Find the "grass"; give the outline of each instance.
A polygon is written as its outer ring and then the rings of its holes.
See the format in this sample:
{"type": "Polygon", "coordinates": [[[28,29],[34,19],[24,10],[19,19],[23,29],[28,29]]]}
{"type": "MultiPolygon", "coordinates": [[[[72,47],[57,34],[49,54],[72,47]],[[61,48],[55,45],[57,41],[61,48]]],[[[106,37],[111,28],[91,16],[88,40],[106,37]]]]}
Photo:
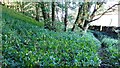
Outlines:
{"type": "Polygon", "coordinates": [[[4,6],[0,6],[1,9],[2,7],[2,17],[4,18],[11,17],[9,18],[14,18],[25,22],[28,23],[29,23],[42,27],[44,26],[44,22],[39,22],[29,17],[24,15],[24,14],[17,12],[4,6]],[[6,17],[4,17],[4,16],[5,16],[6,17]]]}

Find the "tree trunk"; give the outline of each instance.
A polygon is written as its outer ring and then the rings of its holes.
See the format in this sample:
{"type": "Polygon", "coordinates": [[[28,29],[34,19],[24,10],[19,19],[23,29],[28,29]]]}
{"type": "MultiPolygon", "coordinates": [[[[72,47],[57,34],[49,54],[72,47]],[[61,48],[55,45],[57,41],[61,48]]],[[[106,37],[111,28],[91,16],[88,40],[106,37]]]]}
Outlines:
{"type": "Polygon", "coordinates": [[[74,31],[75,27],[75,24],[78,22],[80,15],[81,10],[83,5],[79,6],[77,17],[71,30],[72,31],[74,31]]]}
{"type": "Polygon", "coordinates": [[[47,20],[49,16],[46,11],[45,9],[46,7],[43,1],[41,4],[42,14],[44,19],[44,23],[45,23],[44,27],[47,28],[47,20]]]}
{"type": "Polygon", "coordinates": [[[47,12],[46,14],[44,3],[42,2],[41,4],[42,14],[45,21],[47,18],[47,12]]]}
{"type": "Polygon", "coordinates": [[[83,27],[86,27],[89,22],[90,21],[86,20],[85,19],[83,27]]]}
{"type": "Polygon", "coordinates": [[[21,2],[21,6],[20,4],[21,9],[21,13],[25,14],[24,13],[24,2],[21,2]]]}
{"type": "Polygon", "coordinates": [[[35,18],[38,22],[39,20],[39,4],[37,3],[35,4],[36,10],[36,18],[35,18]]]}
{"type": "Polygon", "coordinates": [[[64,26],[64,31],[66,31],[67,26],[67,22],[68,10],[68,5],[66,1],[65,3],[65,13],[64,24],[65,28],[64,26]]]}
{"type": "Polygon", "coordinates": [[[50,12],[45,9],[51,9],[49,8],[50,4],[51,3],[47,3],[41,2],[41,7],[44,20],[44,24],[45,22],[44,27],[44,28],[51,29],[51,25],[50,16],[50,12]]]}
{"type": "Polygon", "coordinates": [[[56,3],[52,2],[52,26],[54,26],[55,18],[55,4],[56,3]]]}

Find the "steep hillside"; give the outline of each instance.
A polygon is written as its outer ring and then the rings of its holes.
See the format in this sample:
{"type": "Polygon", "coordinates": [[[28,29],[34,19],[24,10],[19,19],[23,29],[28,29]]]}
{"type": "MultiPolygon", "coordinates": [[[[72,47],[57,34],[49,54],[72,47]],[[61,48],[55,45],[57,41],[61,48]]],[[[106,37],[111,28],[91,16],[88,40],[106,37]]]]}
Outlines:
{"type": "Polygon", "coordinates": [[[98,58],[97,53],[98,48],[100,45],[100,42],[97,42],[97,41],[93,36],[92,34],[86,35],[82,35],[78,33],[67,32],[65,33],[55,32],[47,30],[44,29],[38,26],[32,24],[35,24],[42,26],[40,22],[40,24],[34,20],[28,17],[27,17],[20,13],[15,12],[10,9],[8,9],[4,7],[1,8],[4,8],[2,12],[3,17],[2,18],[3,23],[2,30],[2,38],[3,48],[2,52],[4,57],[4,63],[3,61],[4,66],[9,67],[23,67],[30,66],[28,67],[39,66],[45,66],[47,65],[52,66],[56,65],[60,66],[73,65],[88,66],[92,66],[99,65],[99,63],[100,59],[98,58]],[[96,45],[96,43],[99,43],[99,44],[96,45]],[[31,24],[29,23],[33,23],[31,24]]]}
{"type": "Polygon", "coordinates": [[[7,8],[4,6],[0,6],[1,9],[2,7],[2,17],[5,19],[9,19],[10,20],[15,19],[23,21],[26,23],[29,23],[42,27],[44,26],[44,22],[38,22],[35,20],[29,17],[28,17],[21,13],[19,13],[11,9],[7,8]]]}
{"type": "Polygon", "coordinates": [[[4,7],[1,8],[3,8],[2,13],[3,17],[2,18],[2,54],[4,58],[3,62],[3,66],[7,68],[16,68],[20,67],[21,68],[26,67],[30,67],[30,68],[38,66],[99,66],[101,61],[99,58],[98,53],[97,53],[101,43],[94,37],[92,33],[83,34],[72,32],[56,32],[47,30],[42,28],[43,24],[42,26],[41,23],[37,22],[34,20],[28,17],[27,17],[20,13],[18,13],[10,9],[8,9],[4,7]],[[34,24],[36,25],[33,25],[34,24]],[[40,26],[42,27],[39,27],[40,26]]]}

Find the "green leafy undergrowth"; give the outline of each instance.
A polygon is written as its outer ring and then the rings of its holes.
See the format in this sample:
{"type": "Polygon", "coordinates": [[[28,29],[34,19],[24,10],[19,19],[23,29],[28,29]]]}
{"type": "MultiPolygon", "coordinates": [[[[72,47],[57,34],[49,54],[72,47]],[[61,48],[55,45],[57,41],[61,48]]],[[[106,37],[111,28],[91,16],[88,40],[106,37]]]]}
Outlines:
{"type": "Polygon", "coordinates": [[[0,6],[1,9],[2,7],[2,16],[5,20],[7,18],[8,19],[9,17],[10,20],[14,18],[14,19],[18,19],[24,21],[25,23],[29,23],[42,27],[44,26],[44,22],[38,22],[35,20],[29,17],[24,15],[24,14],[14,11],[13,9],[7,8],[4,6],[0,6]]]}
{"type": "Polygon", "coordinates": [[[105,32],[93,31],[89,31],[98,35],[97,37],[101,42],[104,46],[102,49],[101,47],[99,51],[100,55],[99,53],[100,57],[100,58],[103,64],[107,64],[109,66],[116,67],[120,67],[120,55],[119,48],[120,50],[119,44],[120,46],[119,41],[119,39],[118,39],[116,34],[112,35],[114,34],[109,34],[105,32]],[[102,57],[101,55],[102,53],[102,57]]]}
{"type": "Polygon", "coordinates": [[[97,51],[100,45],[100,42],[96,39],[94,37],[91,33],[85,34],[83,35],[78,33],[68,32],[56,32],[47,30],[31,24],[29,23],[25,23],[26,21],[20,19],[10,18],[3,18],[2,29],[2,54],[4,58],[3,65],[5,67],[25,67],[44,66],[99,66],[100,62],[100,60],[98,57],[97,51]]]}
{"type": "Polygon", "coordinates": [[[120,67],[120,55],[119,48],[119,44],[117,39],[110,38],[108,37],[104,37],[102,40],[102,44],[103,42],[106,46],[106,50],[110,53],[106,54],[109,58],[106,58],[109,60],[106,62],[109,62],[109,64],[115,67],[116,66],[120,67]]]}

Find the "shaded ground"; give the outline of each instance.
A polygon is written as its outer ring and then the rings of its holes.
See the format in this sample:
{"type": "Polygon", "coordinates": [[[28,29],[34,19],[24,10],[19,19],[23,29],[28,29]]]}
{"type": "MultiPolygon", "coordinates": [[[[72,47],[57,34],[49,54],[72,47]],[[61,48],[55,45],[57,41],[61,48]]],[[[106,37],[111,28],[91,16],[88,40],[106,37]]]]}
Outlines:
{"type": "MultiPolygon", "coordinates": [[[[119,68],[120,63],[119,62],[119,57],[117,58],[117,62],[115,58],[116,65],[115,63],[115,65],[113,64],[112,63],[114,62],[110,62],[115,60],[110,57],[113,55],[112,54],[112,53],[109,52],[108,48],[109,46],[105,43],[103,41],[104,38],[107,37],[113,39],[119,40],[119,37],[117,33],[113,32],[102,32],[96,31],[92,31],[93,35],[101,42],[101,47],[99,49],[98,54],[100,57],[101,61],[100,68],[111,68],[116,67],[114,68],[119,68]]],[[[116,47],[119,45],[115,46],[116,47]]],[[[111,41],[111,43],[112,43],[112,42],[111,41]]]]}

